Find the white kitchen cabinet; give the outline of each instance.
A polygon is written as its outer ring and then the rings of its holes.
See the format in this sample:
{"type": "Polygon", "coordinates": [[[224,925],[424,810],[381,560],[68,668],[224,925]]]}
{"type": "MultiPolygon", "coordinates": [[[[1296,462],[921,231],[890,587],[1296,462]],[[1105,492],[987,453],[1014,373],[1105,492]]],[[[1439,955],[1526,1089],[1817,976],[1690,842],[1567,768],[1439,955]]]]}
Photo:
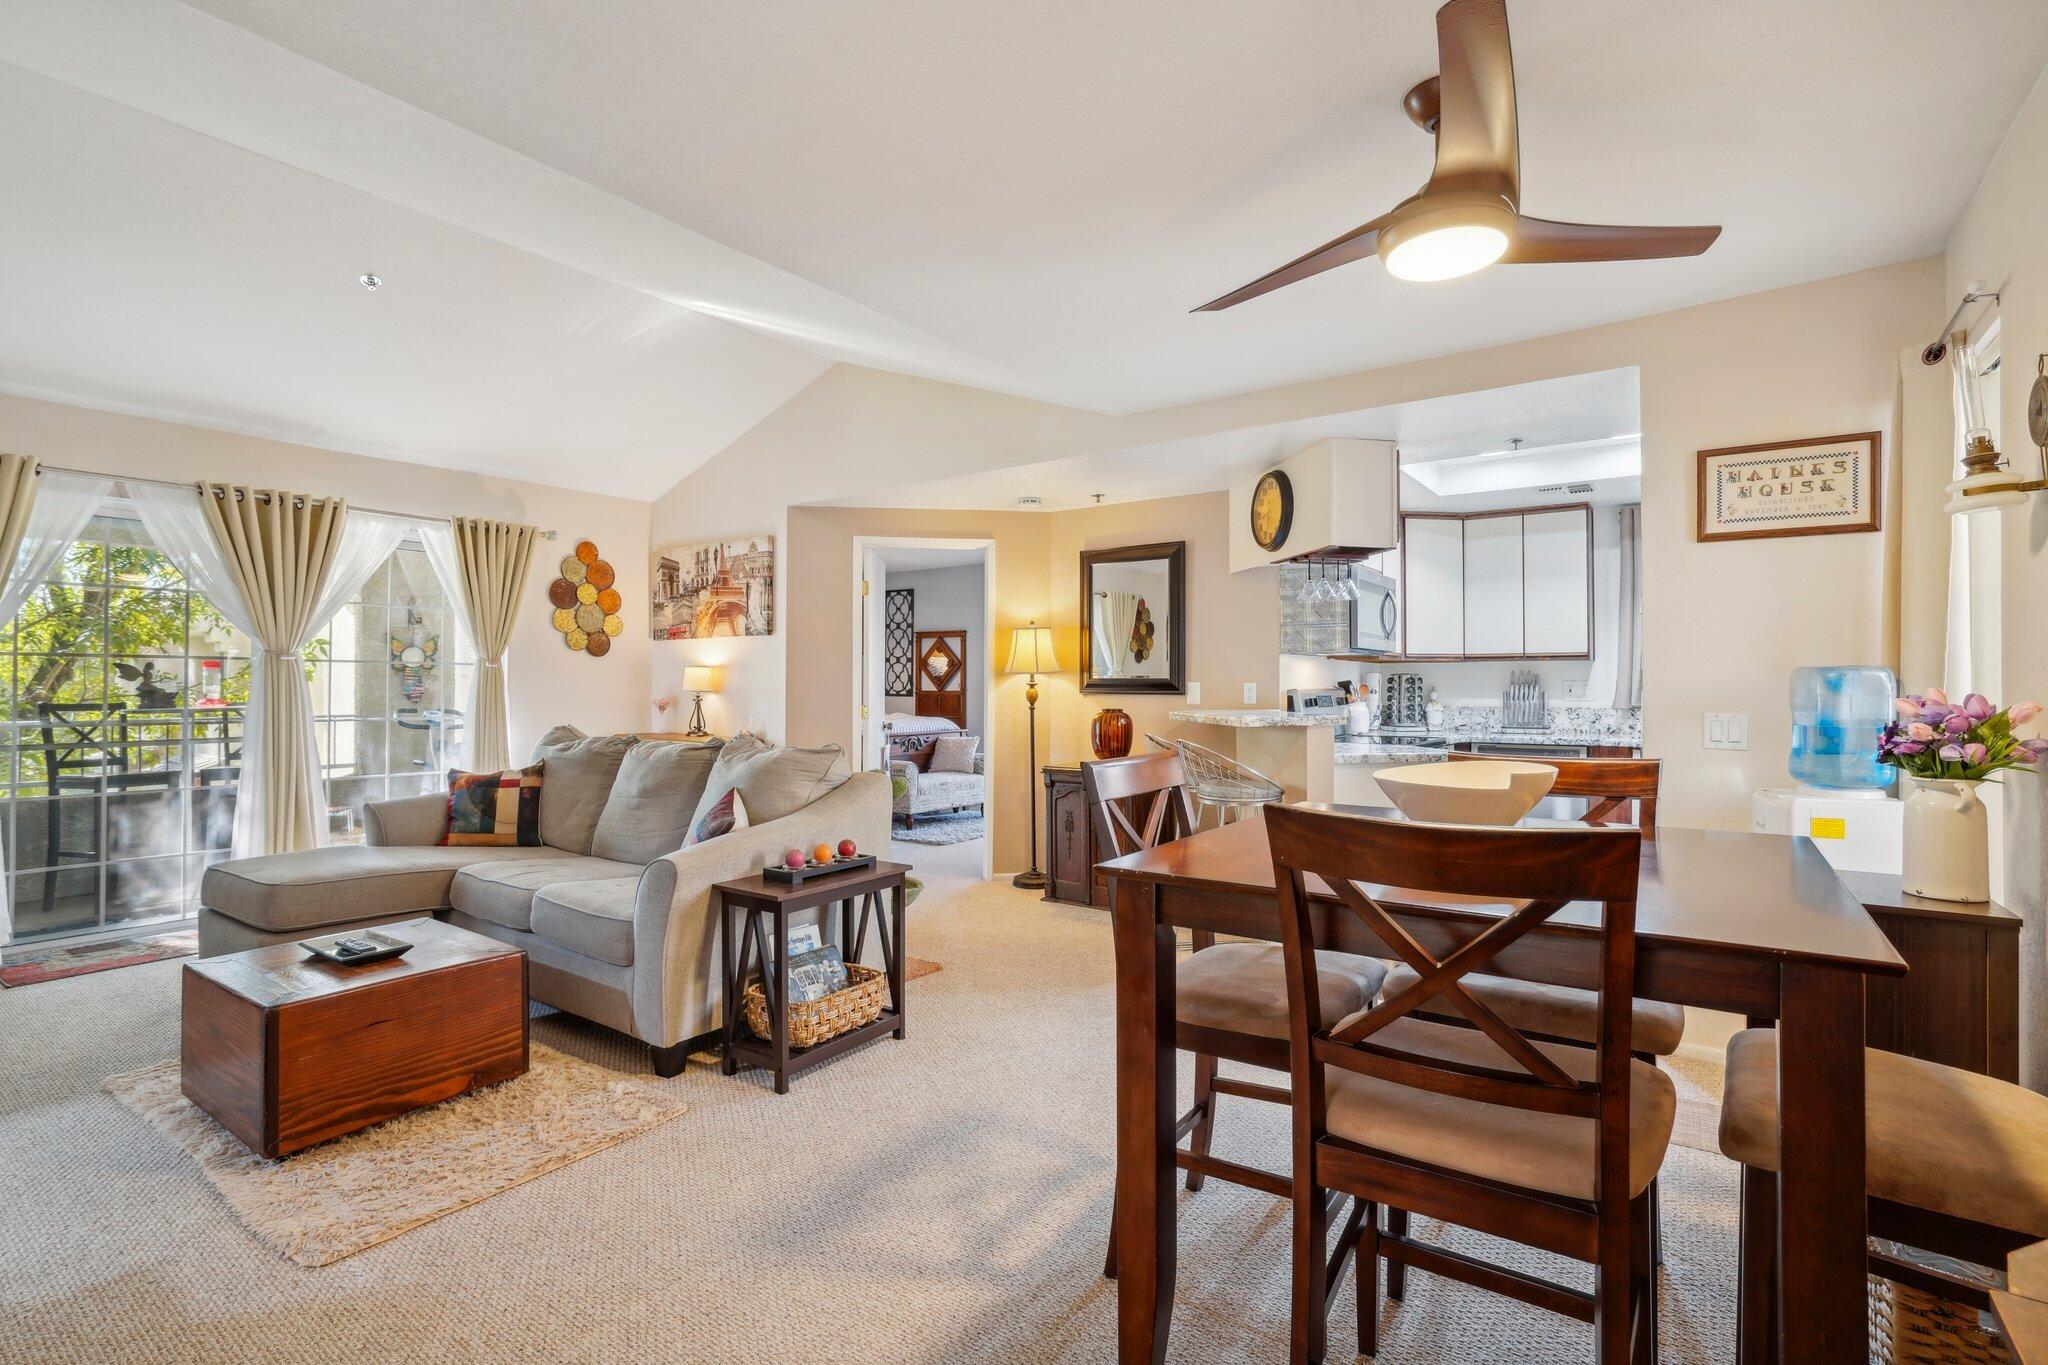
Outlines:
{"type": "Polygon", "coordinates": [[[1590,509],[1582,506],[1527,512],[1520,519],[1522,527],[1524,652],[1530,656],[1590,656],[1593,606],[1590,574],[1592,525],[1590,509]]]}
{"type": "Polygon", "coordinates": [[[1592,651],[1593,612],[1591,588],[1592,513],[1582,506],[1468,515],[1414,514],[1404,517],[1400,561],[1400,603],[1405,633],[1404,654],[1419,658],[1590,658],[1592,651]]]}
{"type": "Polygon", "coordinates": [[[1464,656],[1469,657],[1495,657],[1514,658],[1524,656],[1524,518],[1518,513],[1469,517],[1463,527],[1464,656]]]}
{"type": "Polygon", "coordinates": [[[1410,656],[1462,656],[1465,652],[1464,618],[1465,604],[1464,520],[1458,518],[1419,516],[1404,517],[1401,574],[1404,653],[1410,656]]]}

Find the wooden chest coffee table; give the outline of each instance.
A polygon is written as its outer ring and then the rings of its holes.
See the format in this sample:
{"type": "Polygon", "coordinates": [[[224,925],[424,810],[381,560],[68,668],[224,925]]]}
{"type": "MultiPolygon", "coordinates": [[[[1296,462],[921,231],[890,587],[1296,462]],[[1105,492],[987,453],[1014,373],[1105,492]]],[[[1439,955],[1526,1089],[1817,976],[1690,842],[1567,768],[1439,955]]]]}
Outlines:
{"type": "Polygon", "coordinates": [[[377,932],[415,943],[403,957],[353,966],[330,965],[292,942],[189,963],[183,969],[181,1062],[183,1094],[265,1158],[278,1157],[522,1073],[528,1069],[527,961],[524,952],[454,926],[427,918],[379,926],[377,932]]]}

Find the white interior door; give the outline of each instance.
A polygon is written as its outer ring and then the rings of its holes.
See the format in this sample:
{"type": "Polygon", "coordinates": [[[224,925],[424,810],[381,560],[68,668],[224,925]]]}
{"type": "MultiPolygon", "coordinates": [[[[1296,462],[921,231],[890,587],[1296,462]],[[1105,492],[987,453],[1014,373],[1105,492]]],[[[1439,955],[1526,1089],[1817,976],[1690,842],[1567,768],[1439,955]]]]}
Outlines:
{"type": "Polygon", "coordinates": [[[856,717],[859,752],[867,769],[886,767],[883,733],[886,639],[884,610],[887,569],[881,550],[864,547],[861,562],[861,578],[864,588],[859,611],[860,630],[859,653],[860,700],[856,717]]]}

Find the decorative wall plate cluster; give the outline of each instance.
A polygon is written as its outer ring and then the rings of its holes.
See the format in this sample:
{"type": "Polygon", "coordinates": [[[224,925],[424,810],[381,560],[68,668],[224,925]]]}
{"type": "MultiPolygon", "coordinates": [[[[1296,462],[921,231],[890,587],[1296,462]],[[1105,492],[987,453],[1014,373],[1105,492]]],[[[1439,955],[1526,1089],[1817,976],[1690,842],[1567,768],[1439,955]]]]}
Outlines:
{"type": "Polygon", "coordinates": [[[551,623],[563,635],[568,648],[600,658],[609,652],[612,640],[623,630],[621,593],[615,588],[616,574],[612,564],[601,558],[593,541],[579,541],[573,553],[561,559],[558,576],[549,584],[548,595],[553,608],[551,623]]]}

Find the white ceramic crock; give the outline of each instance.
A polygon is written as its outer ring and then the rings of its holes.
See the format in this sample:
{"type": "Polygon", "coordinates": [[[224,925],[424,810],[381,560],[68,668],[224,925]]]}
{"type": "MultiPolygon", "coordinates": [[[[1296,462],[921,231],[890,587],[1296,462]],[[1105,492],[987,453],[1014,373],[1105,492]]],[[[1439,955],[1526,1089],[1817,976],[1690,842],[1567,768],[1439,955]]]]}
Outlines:
{"type": "Polygon", "coordinates": [[[1989,899],[1988,816],[1977,792],[1978,781],[1910,778],[1903,816],[1902,885],[1909,894],[1950,901],[1984,901],[1989,899]]]}

